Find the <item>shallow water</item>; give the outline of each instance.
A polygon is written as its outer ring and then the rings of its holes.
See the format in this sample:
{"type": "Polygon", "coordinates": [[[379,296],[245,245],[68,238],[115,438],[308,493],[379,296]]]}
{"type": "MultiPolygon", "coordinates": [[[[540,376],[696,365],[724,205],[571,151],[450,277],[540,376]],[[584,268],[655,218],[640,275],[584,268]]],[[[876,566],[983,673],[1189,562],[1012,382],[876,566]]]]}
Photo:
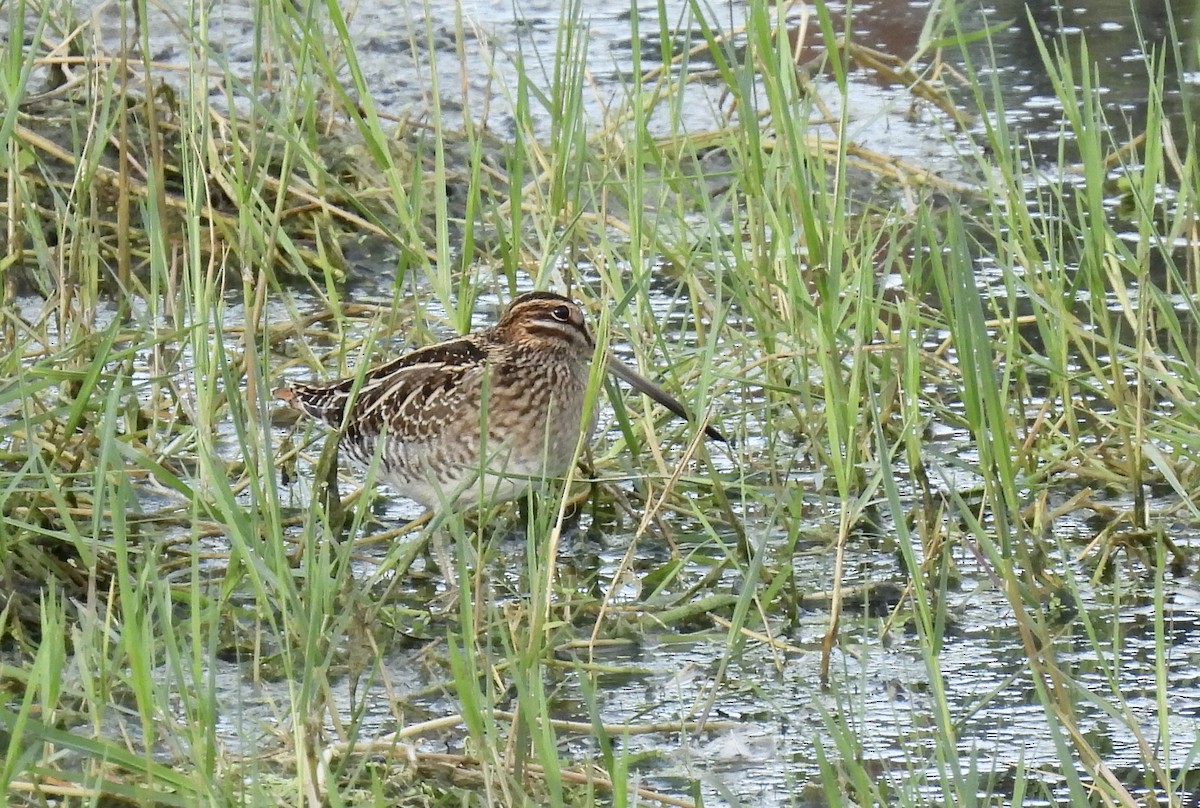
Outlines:
{"type": "MultiPolygon", "coordinates": [[[[711,720],[737,722],[737,728],[666,739],[661,735],[633,736],[621,742],[632,753],[655,753],[635,770],[644,786],[686,794],[688,781],[699,779],[706,804],[793,805],[822,804],[812,785],[821,779],[815,747],[835,753],[821,710],[852,726],[882,778],[907,778],[912,759],[930,760],[932,724],[928,671],[906,625],[883,632],[884,618],[850,610],[844,614],[830,692],[820,688],[816,650],[774,657],[755,642],[730,666],[713,702],[711,720]]],[[[430,70],[443,77],[442,109],[451,125],[457,109],[472,115],[487,102],[490,128],[502,135],[514,125],[505,105],[515,90],[503,65],[515,57],[552,59],[559,23],[557,2],[522,3],[517,14],[509,4],[431,2],[429,24],[409,2],[360,2],[352,20],[360,60],[377,106],[396,115],[429,113],[430,70]],[[472,34],[462,45],[454,41],[454,17],[461,12],[472,34]],[[458,93],[458,76],[465,63],[467,96],[458,93]],[[430,38],[438,58],[427,63],[430,38]]],[[[959,719],[959,751],[982,772],[1008,777],[1019,764],[1031,770],[1057,762],[1007,601],[972,558],[960,557],[956,585],[944,593],[954,615],[939,661],[952,712],[959,719]]],[[[1113,659],[1097,659],[1080,620],[1071,623],[1054,645],[1056,657],[1103,695],[1112,675],[1151,742],[1157,737],[1151,571],[1122,555],[1122,606],[1114,611],[1111,583],[1079,586],[1094,597],[1082,606],[1096,632],[1119,648],[1113,659]]],[[[694,720],[726,651],[720,630],[709,636],[647,631],[633,645],[608,654],[602,661],[631,670],[598,679],[601,711],[607,723],[694,720]]],[[[980,75],[999,78],[1009,122],[1021,129],[1034,155],[1058,142],[1062,111],[1048,85],[1020,3],[1005,0],[963,18],[964,29],[999,20],[1018,21],[994,38],[1001,65],[988,65],[982,44],[971,52],[980,75]]],[[[1164,18],[1142,8],[1135,19],[1126,2],[1080,4],[1036,20],[1043,36],[1085,34],[1106,86],[1106,107],[1116,120],[1143,112],[1144,65],[1135,45],[1135,26],[1166,32],[1164,18]]],[[[860,77],[851,87],[851,141],[952,177],[966,176],[954,153],[964,135],[942,136],[924,112],[912,117],[907,94],[860,77]]],[[[1158,759],[1193,763],[1200,745],[1200,594],[1189,576],[1166,572],[1162,588],[1171,608],[1167,625],[1170,746],[1158,759]]],[[[622,108],[620,85],[630,72],[635,47],[648,68],[661,54],[656,10],[648,4],[638,15],[643,41],[631,42],[628,3],[599,0],[586,4],[587,52],[595,88],[584,104],[597,123],[622,108]]],[[[259,749],[286,720],[287,684],[247,683],[240,663],[212,661],[223,704],[219,736],[234,749],[259,749]]],[[[863,43],[903,56],[912,51],[925,14],[925,3],[856,3],[855,30],[863,43]]],[[[362,726],[364,737],[396,729],[395,701],[434,680],[408,650],[396,650],[382,660],[391,688],[370,689],[362,726]]],[[[932,424],[928,449],[935,486],[967,492],[976,484],[973,451],[964,432],[949,424],[932,424]]],[[[907,583],[892,536],[863,536],[848,548],[844,584],[907,583]]],[[[1105,761],[1118,771],[1139,765],[1137,741],[1101,702],[1078,705],[1080,726],[1106,747],[1105,761]]],[[[840,511],[817,470],[799,465],[781,485],[780,498],[797,497],[806,502],[813,535],[828,535],[840,511]]],[[[249,64],[245,42],[253,25],[253,4],[224,3],[216,7],[211,22],[228,43],[222,55],[235,64],[249,64]]],[[[819,537],[790,562],[802,591],[829,590],[834,558],[819,537]]],[[[1072,560],[1096,531],[1083,521],[1064,518],[1054,525],[1064,551],[1061,567],[1086,581],[1092,570],[1072,560]]],[[[720,112],[715,87],[692,85],[680,126],[692,130],[710,129],[720,112]]],[[[814,606],[797,616],[783,641],[812,650],[826,629],[828,609],[814,606]]],[[[751,507],[745,512],[745,533],[769,549],[787,539],[779,526],[751,507]]],[[[601,581],[617,569],[629,535],[612,531],[593,555],[601,581]]],[[[583,697],[574,673],[557,674],[564,719],[587,720],[583,697]]],[[[356,280],[363,299],[391,300],[391,261],[384,257],[375,272],[356,280]]],[[[169,23],[151,41],[156,61],[182,63],[183,53],[169,23]]],[[[1200,541],[1196,526],[1182,520],[1168,533],[1193,558],[1200,541]]],[[[420,511],[409,503],[386,501],[376,514],[386,523],[401,522],[420,511]]],[[[707,539],[697,525],[672,525],[682,553],[707,539]]],[[[427,696],[413,701],[434,716],[458,711],[453,698],[427,696]]],[[[476,326],[490,322],[500,301],[484,296],[476,310],[476,326]]],[[[668,1],[666,15],[688,30],[689,4],[668,1]]],[[[938,773],[930,767],[923,789],[931,801],[939,800],[938,773]]],[[[672,53],[699,42],[693,34],[672,35],[672,53]]],[[[717,9],[738,24],[744,4],[727,2],[717,9]]],[[[695,562],[682,572],[683,581],[698,580],[710,569],[695,562]]],[[[644,545],[640,560],[649,568],[662,561],[657,549],[644,545]]],[[[1177,2],[1176,26],[1187,33],[1194,23],[1177,2]]],[[[304,479],[288,492],[298,507],[307,501],[304,479]]],[[[500,576],[520,581],[520,552],[500,576]]],[[[737,592],[743,582],[729,573],[716,590],[737,592]]],[[[836,111],[836,87],[817,78],[822,93],[836,111]]],[[[762,440],[751,423],[742,458],[762,440]]],[[[717,452],[722,471],[731,472],[740,460],[717,452]]],[[[337,689],[342,714],[354,710],[346,690],[337,689]]],[[[571,737],[575,751],[594,750],[590,739],[571,737]]],[[[1181,109],[1184,93],[1176,87],[1166,102],[1181,109]]],[[[114,31],[114,5],[100,12],[114,31]]],[[[981,263],[980,281],[995,280],[981,263]]]]}

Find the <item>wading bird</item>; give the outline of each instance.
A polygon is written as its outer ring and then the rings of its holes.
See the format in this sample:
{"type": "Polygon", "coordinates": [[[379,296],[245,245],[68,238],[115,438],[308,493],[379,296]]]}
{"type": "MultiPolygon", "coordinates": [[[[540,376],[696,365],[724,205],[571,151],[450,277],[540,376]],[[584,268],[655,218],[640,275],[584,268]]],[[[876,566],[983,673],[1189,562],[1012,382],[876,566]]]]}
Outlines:
{"type": "MultiPolygon", "coordinates": [[[[547,292],[528,292],[513,299],[494,326],[408,353],[366,372],[356,392],[356,378],[316,384],[297,383],[277,390],[274,395],[341,432],[338,447],[360,465],[369,466],[378,452],[378,476],[400,494],[432,510],[444,505],[463,506],[484,498],[499,502],[520,497],[537,481],[565,474],[582,433],[590,441],[597,418],[583,424],[583,410],[595,346],[580,306],[567,297],[547,292]]],[[[605,369],[681,417],[691,417],[681,403],[610,354],[605,369]]],[[[704,430],[711,439],[726,441],[719,431],[709,425],[704,430]]]]}

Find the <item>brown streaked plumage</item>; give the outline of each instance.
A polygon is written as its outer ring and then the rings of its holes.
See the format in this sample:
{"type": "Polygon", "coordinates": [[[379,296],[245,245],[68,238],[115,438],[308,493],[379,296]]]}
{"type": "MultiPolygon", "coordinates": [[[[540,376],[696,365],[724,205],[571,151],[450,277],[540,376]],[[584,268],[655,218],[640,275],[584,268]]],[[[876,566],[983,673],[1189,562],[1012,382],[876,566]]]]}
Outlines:
{"type": "MultiPolygon", "coordinates": [[[[574,455],[582,429],[589,441],[596,422],[581,423],[587,386],[595,345],[579,306],[568,298],[549,292],[528,292],[515,298],[492,327],[414,351],[367,371],[355,395],[355,377],[324,384],[299,383],[277,390],[275,395],[341,432],[339,447],[360,465],[369,465],[379,451],[379,477],[401,494],[431,509],[444,505],[466,505],[484,495],[497,502],[521,496],[535,480],[563,475],[574,455]]],[[[688,418],[687,410],[671,396],[610,355],[605,368],[681,417],[688,418]]],[[[709,437],[725,441],[716,428],[706,427],[709,437]]]]}

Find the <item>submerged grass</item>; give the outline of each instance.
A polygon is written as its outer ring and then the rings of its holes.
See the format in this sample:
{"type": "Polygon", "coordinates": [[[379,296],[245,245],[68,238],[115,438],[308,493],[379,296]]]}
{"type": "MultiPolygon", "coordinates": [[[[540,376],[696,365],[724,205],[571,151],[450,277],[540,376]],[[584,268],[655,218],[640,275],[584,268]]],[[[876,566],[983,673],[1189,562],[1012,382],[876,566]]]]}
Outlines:
{"type": "MultiPolygon", "coordinates": [[[[139,804],[676,804],[754,801],[702,743],[749,744],[735,706],[762,723],[796,722],[787,742],[810,750],[770,795],[772,803],[1136,804],[1155,793],[1175,805],[1194,784],[1196,745],[1172,735],[1172,602],[1196,525],[1198,394],[1194,143],[1176,138],[1162,108],[1167,60],[1148,60],[1144,138],[1117,138],[1100,104],[1087,48],[1041,52],[1070,126],[1056,165],[1039,171],[1004,116],[1001,91],[967,63],[963,96],[981,112],[979,137],[956,138],[976,176],[971,195],[944,199],[956,186],[856,147],[849,103],[828,107],[800,42],[831,42],[821,65],[841,99],[853,94],[850,56],[952,110],[950,128],[968,120],[934,81],[855,50],[824,3],[799,18],[786,7],[751,2],[743,28],[724,30],[695,3],[678,20],[630,15],[634,80],[597,114],[589,98],[587,9],[565,3],[554,53],[510,53],[509,140],[500,144],[485,117],[452,124],[441,105],[450,77],[431,69],[427,120],[395,122],[378,106],[338,4],[253,4],[248,62],[226,63],[203,4],[173,20],[186,46],[186,74],[149,60],[160,11],[141,3],[112,52],[98,51],[64,4],[10,3],[0,139],[5,192],[0,341],[0,692],[1,779],[9,804],[122,801],[139,804]],[[270,392],[282,375],[345,374],[438,332],[467,330],[477,306],[531,285],[569,289],[589,305],[599,337],[625,350],[735,439],[727,449],[608,385],[614,425],[590,457],[595,489],[579,530],[570,519],[583,474],[518,519],[511,507],[438,516],[407,531],[382,528],[367,496],[338,497],[332,453],[310,454],[306,436],[276,423],[270,392]],[[946,666],[966,613],[978,602],[1000,603],[1009,626],[995,688],[961,702],[946,666]],[[882,753],[867,693],[885,642],[899,644],[921,669],[918,718],[882,753]],[[974,719],[1022,690],[1041,711],[1034,760],[985,755],[974,719]],[[647,681],[678,695],[670,723],[648,702],[627,710],[620,684],[647,681]],[[1121,629],[1133,609],[1150,614],[1153,660],[1130,658],[1121,629]],[[1083,510],[1097,515],[1093,544],[1081,551],[1055,525],[1083,510]],[[1097,715],[1133,739],[1134,759],[1114,767],[1097,715]],[[830,571],[828,592],[805,592],[808,564],[830,571]],[[645,70],[639,43],[650,33],[664,66],[645,70]],[[689,105],[710,104],[713,126],[696,132],[689,105]],[[390,280],[379,282],[378,242],[390,244],[390,280]],[[887,581],[872,576],[872,558],[898,559],[887,581]],[[813,692],[773,691],[760,670],[813,692]],[[1131,704],[1129,667],[1150,679],[1131,704]],[[1113,193],[1124,199],[1124,226],[1111,213],[1113,193]],[[821,629],[802,616],[821,601],[821,629]],[[887,192],[863,195],[882,176],[887,192]]],[[[947,10],[927,25],[928,49],[973,41],[947,10]]],[[[413,36],[434,66],[444,31],[428,14],[413,36]]],[[[476,41],[461,16],[451,31],[463,68],[476,41]]]]}

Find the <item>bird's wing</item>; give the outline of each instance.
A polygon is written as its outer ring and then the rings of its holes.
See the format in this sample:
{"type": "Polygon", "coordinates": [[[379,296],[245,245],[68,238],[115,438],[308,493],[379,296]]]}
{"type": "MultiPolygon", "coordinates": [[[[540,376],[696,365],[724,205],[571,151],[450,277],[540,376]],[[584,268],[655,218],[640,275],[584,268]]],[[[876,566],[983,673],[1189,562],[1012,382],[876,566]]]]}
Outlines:
{"type": "Polygon", "coordinates": [[[356,394],[357,377],[316,384],[296,383],[275,392],[277,396],[336,429],[345,427],[345,438],[352,443],[366,437],[372,438],[385,431],[401,440],[417,442],[436,436],[455,412],[478,411],[487,354],[475,338],[462,337],[414,351],[366,371],[356,394]]]}
{"type": "Polygon", "coordinates": [[[463,337],[418,350],[368,371],[353,403],[351,416],[347,421],[347,439],[354,439],[351,429],[376,435],[386,432],[389,436],[403,441],[420,442],[437,436],[459,414],[468,417],[479,409],[487,356],[475,340],[463,337]]]}

